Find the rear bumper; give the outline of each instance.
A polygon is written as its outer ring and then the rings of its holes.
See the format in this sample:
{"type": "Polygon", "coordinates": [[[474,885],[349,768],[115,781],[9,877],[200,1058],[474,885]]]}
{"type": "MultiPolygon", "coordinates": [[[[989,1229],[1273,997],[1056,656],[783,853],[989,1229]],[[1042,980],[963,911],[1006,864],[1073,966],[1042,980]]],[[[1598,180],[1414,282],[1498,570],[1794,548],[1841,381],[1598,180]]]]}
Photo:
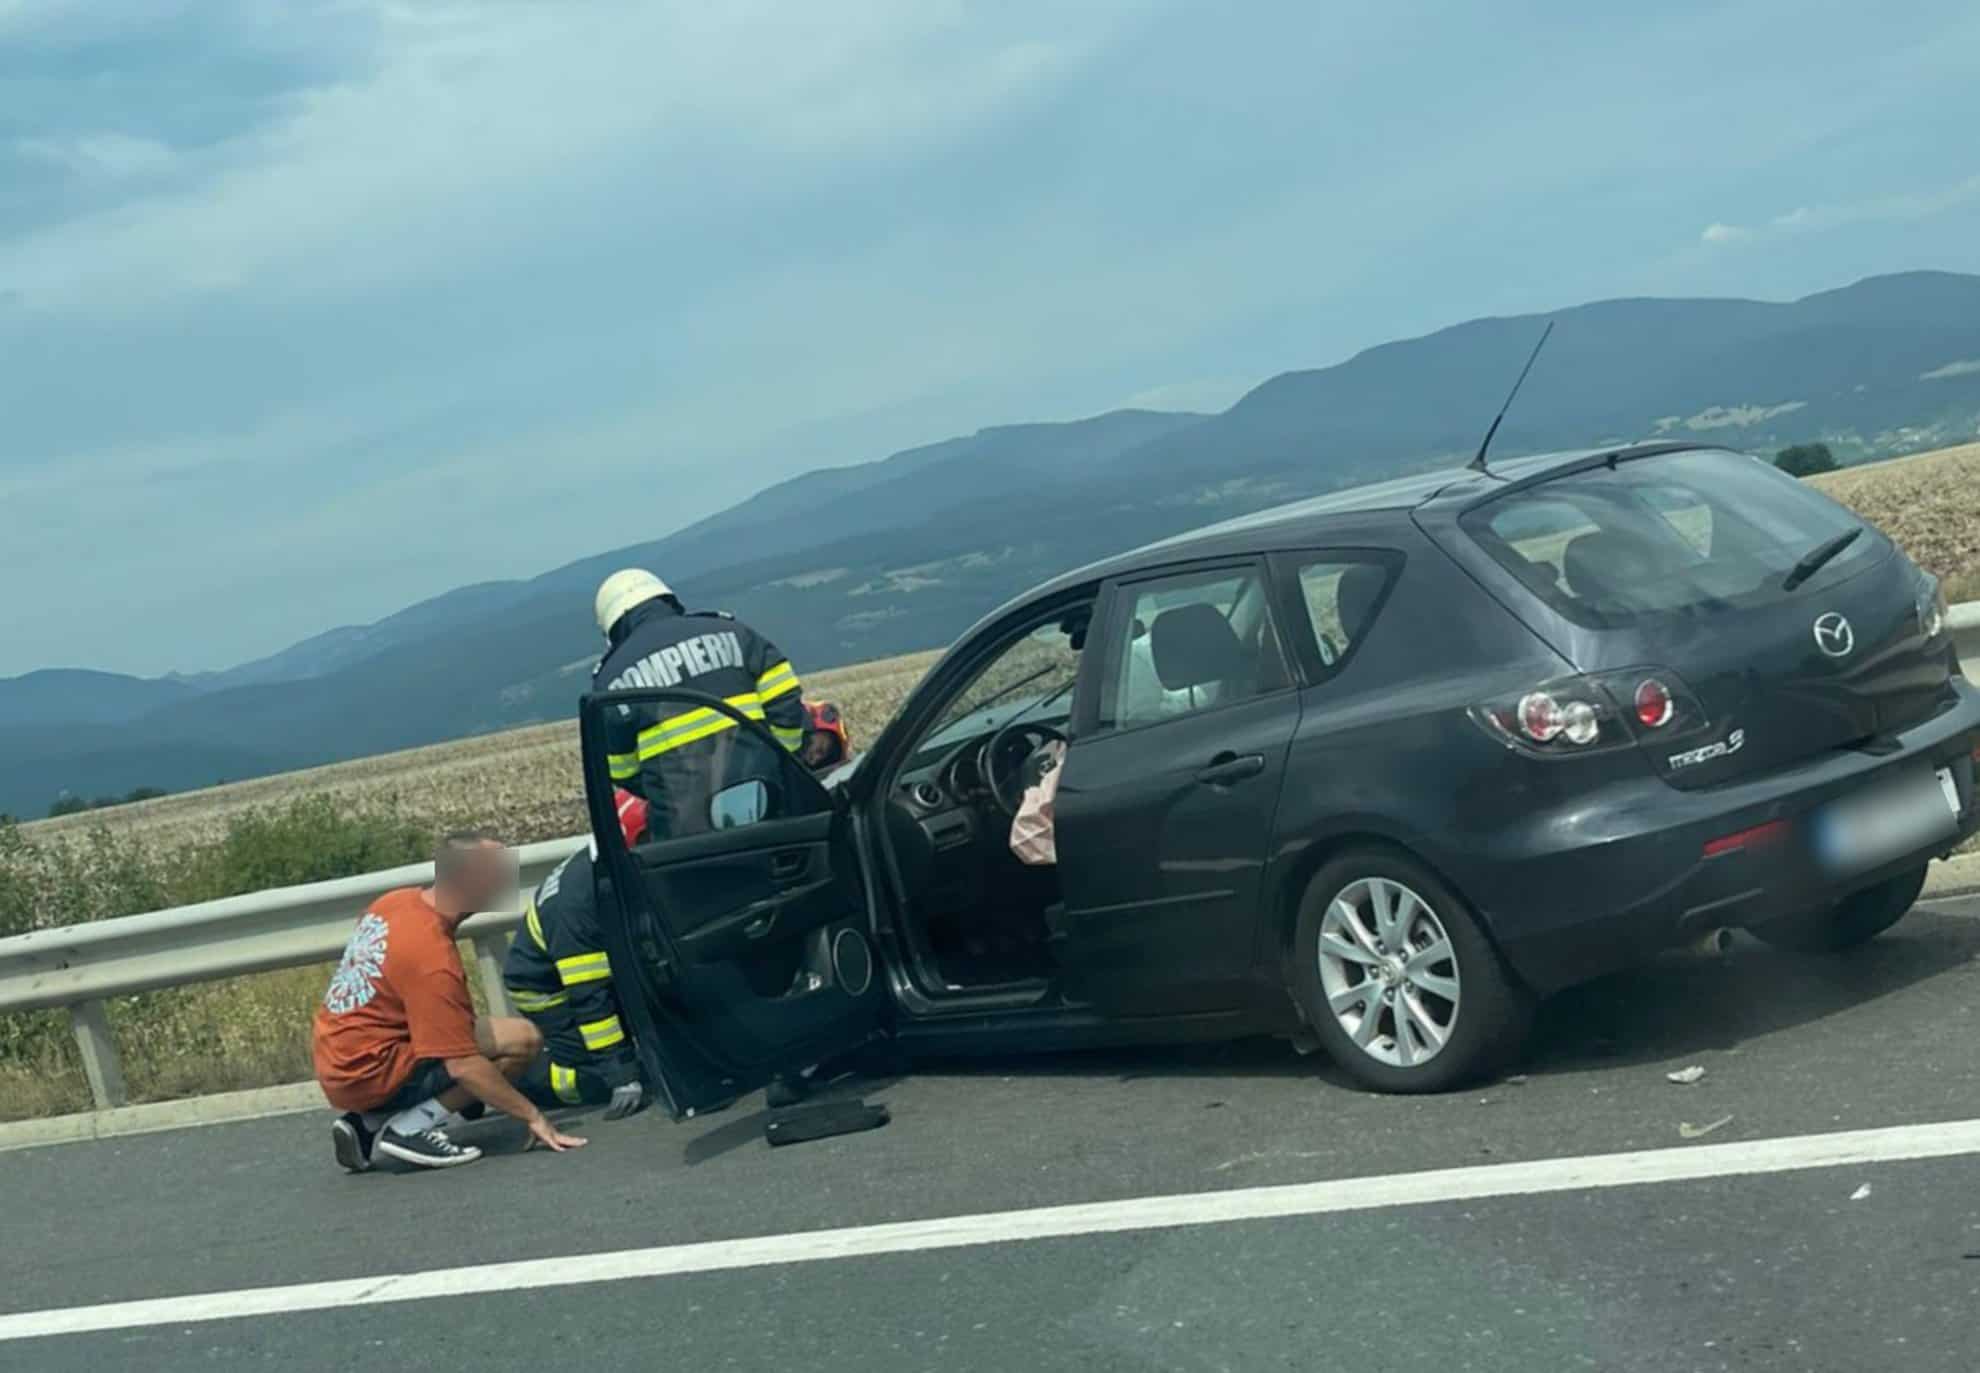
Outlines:
{"type": "Polygon", "coordinates": [[[1715,926],[1751,925],[1842,898],[1941,856],[1980,827],[1974,749],[1980,746],[1980,690],[1956,677],[1952,705],[1899,737],[1897,750],[1878,755],[1845,750],[1757,780],[1704,792],[1680,792],[1653,778],[1614,785],[1546,814],[1526,816],[1494,833],[1478,853],[1455,855],[1446,863],[1450,874],[1480,911],[1516,974],[1542,994],[1642,960],[1715,926]],[[1825,871],[1814,851],[1809,817],[1826,803],[1898,772],[1950,766],[1963,805],[1953,832],[1872,868],[1839,879],[1825,871]],[[1706,856],[1707,843],[1763,826],[1774,827],[1769,842],[1706,856]]]}

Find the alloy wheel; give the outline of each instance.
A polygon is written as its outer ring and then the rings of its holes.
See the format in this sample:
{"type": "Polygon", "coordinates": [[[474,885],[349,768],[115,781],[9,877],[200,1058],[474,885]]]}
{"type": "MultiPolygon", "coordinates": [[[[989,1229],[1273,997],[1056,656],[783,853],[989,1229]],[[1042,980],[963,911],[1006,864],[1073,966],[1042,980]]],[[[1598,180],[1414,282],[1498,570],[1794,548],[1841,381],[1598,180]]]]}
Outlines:
{"type": "Polygon", "coordinates": [[[1455,948],[1439,916],[1414,890],[1385,877],[1366,877],[1345,886],[1330,900],[1320,926],[1317,955],[1322,993],[1341,1028],[1361,1051],[1382,1064],[1406,1068],[1425,1064],[1445,1048],[1457,1023],[1461,991],[1455,948]]]}

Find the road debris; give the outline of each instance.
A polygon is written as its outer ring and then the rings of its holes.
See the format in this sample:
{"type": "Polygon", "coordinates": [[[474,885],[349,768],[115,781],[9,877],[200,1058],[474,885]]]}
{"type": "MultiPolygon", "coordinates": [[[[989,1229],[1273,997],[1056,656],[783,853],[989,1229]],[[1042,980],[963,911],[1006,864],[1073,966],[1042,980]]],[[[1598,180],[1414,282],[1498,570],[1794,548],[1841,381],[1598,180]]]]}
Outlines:
{"type": "Polygon", "coordinates": [[[1665,1074],[1667,1079],[1672,1084],[1685,1085],[1695,1084],[1706,1076],[1706,1069],[1702,1066],[1695,1065],[1665,1074]]]}
{"type": "Polygon", "coordinates": [[[1866,1183],[1858,1187],[1849,1197],[1852,1202],[1866,1199],[1872,1195],[1872,1188],[1870,1184],[1866,1183]]]}
{"type": "Polygon", "coordinates": [[[1714,1132],[1728,1124],[1735,1118],[1730,1114],[1702,1126],[1682,1121],[1677,1128],[1681,1138],[1689,1140],[1701,1138],[1714,1132]]]}

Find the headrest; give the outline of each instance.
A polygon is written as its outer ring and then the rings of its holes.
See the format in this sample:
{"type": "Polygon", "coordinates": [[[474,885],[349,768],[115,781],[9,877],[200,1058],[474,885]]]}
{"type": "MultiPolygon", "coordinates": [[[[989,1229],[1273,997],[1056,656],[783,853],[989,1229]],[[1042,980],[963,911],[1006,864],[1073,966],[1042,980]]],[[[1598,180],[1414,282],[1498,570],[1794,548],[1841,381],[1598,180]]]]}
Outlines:
{"type": "Polygon", "coordinates": [[[1158,614],[1150,630],[1150,648],[1157,677],[1165,690],[1175,691],[1241,679],[1246,669],[1241,642],[1223,614],[1210,604],[1199,602],[1170,608],[1158,614]]]}
{"type": "Polygon", "coordinates": [[[1631,584],[1650,573],[1651,564],[1635,541],[1611,531],[1596,531],[1579,535],[1567,544],[1561,562],[1569,589],[1579,598],[1589,601],[1611,603],[1628,601],[1627,591],[1631,584]]]}

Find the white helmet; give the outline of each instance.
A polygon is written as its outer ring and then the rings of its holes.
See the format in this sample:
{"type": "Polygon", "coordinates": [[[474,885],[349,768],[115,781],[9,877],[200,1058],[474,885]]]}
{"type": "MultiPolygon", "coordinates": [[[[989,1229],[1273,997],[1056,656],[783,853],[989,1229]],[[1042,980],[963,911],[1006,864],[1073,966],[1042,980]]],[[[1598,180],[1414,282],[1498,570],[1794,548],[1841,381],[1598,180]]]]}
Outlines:
{"type": "Polygon", "coordinates": [[[650,572],[640,569],[624,569],[611,574],[599,586],[595,599],[595,615],[600,630],[609,640],[614,625],[626,614],[638,606],[654,599],[673,594],[667,584],[650,572]]]}

